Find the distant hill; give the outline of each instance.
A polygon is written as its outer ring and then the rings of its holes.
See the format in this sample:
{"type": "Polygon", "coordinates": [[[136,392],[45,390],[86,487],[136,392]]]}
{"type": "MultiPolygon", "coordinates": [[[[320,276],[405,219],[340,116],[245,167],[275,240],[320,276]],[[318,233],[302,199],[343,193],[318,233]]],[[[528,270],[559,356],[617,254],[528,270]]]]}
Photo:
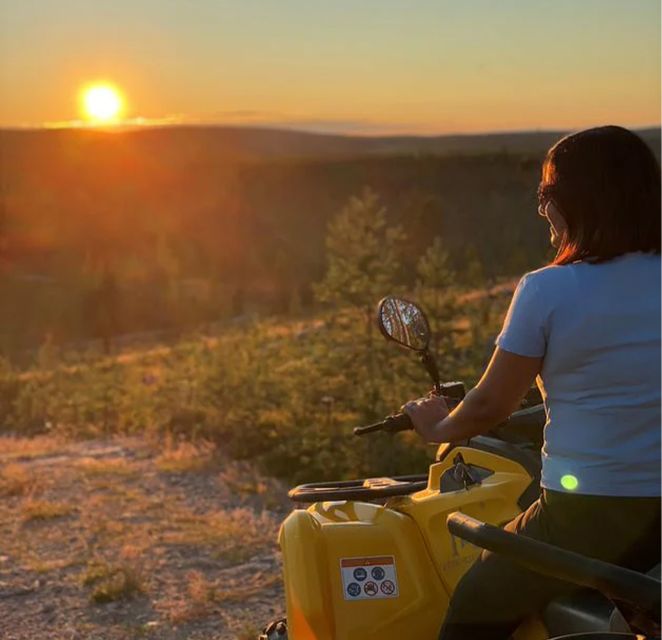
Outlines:
{"type": "MultiPolygon", "coordinates": [[[[216,160],[231,161],[301,157],[336,157],[381,154],[468,154],[502,152],[521,153],[542,153],[567,132],[561,131],[534,131],[478,134],[427,136],[391,136],[375,137],[326,134],[264,128],[219,126],[170,126],[126,129],[115,131],[75,129],[40,130],[0,129],[0,140],[5,161],[9,161],[16,154],[58,153],[65,145],[95,150],[98,144],[114,136],[147,153],[162,154],[166,157],[177,156],[180,162],[196,160],[201,152],[210,155],[216,160]]],[[[660,128],[650,128],[637,131],[655,150],[660,148],[660,128]]]]}

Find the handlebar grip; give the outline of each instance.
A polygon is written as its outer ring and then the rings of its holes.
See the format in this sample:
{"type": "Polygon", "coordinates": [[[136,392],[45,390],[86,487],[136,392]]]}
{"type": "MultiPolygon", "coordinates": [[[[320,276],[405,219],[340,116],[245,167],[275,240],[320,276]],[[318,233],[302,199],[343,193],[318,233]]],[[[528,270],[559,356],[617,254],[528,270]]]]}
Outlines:
{"type": "Polygon", "coordinates": [[[409,415],[403,413],[399,413],[388,417],[384,422],[384,426],[383,430],[392,433],[409,430],[413,429],[413,424],[409,415]]]}
{"type": "Polygon", "coordinates": [[[413,429],[413,425],[409,416],[404,413],[399,413],[388,417],[383,421],[366,426],[359,427],[355,427],[353,431],[354,435],[361,436],[370,433],[381,431],[392,433],[413,429]]]}

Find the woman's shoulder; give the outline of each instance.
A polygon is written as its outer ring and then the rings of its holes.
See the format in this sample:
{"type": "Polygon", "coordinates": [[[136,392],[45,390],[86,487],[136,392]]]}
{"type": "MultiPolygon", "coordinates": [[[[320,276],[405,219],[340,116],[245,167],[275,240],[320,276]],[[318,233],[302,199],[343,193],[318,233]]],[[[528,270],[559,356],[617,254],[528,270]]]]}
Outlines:
{"type": "Polygon", "coordinates": [[[521,279],[518,288],[528,289],[537,293],[541,293],[546,297],[552,297],[555,292],[562,294],[562,299],[567,299],[572,292],[577,296],[582,296],[585,290],[603,282],[614,282],[650,283],[651,278],[660,279],[660,255],[638,252],[621,255],[608,261],[593,263],[589,261],[580,261],[563,265],[550,265],[525,273],[521,279]]]}
{"type": "Polygon", "coordinates": [[[522,277],[520,282],[522,286],[526,285],[538,288],[546,288],[553,287],[567,283],[572,276],[573,267],[576,265],[548,265],[538,269],[525,273],[522,277]]]}
{"type": "Polygon", "coordinates": [[[577,290],[576,282],[577,278],[571,265],[550,265],[525,273],[520,280],[515,293],[516,298],[536,307],[549,313],[558,307],[567,303],[569,293],[577,290]]]}

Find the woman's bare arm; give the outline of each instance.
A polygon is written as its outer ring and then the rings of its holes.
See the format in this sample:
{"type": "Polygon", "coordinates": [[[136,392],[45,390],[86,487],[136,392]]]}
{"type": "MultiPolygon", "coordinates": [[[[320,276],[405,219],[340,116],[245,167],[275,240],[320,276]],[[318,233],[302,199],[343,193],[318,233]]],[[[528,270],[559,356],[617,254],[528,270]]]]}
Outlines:
{"type": "Polygon", "coordinates": [[[440,399],[431,398],[406,405],[405,410],[410,416],[418,433],[428,442],[453,442],[463,440],[485,432],[504,420],[519,407],[521,401],[533,383],[542,366],[542,358],[521,356],[503,350],[497,347],[486,370],[478,384],[469,392],[461,403],[446,417],[440,399]]]}

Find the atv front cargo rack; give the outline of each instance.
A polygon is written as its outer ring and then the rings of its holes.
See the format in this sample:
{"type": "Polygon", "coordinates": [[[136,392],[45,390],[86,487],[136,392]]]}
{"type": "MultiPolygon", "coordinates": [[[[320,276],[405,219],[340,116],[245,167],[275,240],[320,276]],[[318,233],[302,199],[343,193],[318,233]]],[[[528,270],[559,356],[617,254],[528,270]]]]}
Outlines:
{"type": "Polygon", "coordinates": [[[397,496],[407,495],[425,489],[427,485],[427,474],[418,474],[402,476],[364,479],[345,481],[338,481],[303,484],[291,489],[288,494],[289,498],[295,502],[309,503],[321,501],[346,500],[354,500],[369,501],[397,496]]]}

